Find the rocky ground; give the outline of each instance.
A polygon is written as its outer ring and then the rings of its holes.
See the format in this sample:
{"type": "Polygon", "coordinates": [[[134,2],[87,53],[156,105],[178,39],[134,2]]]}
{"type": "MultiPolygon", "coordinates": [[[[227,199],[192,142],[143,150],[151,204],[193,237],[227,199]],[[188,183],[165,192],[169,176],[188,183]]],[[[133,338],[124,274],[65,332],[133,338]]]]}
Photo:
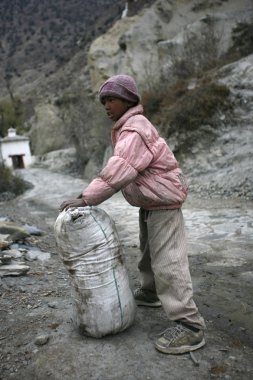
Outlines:
{"type": "MultiPolygon", "coordinates": [[[[0,315],[0,379],[33,380],[56,379],[67,380],[77,380],[82,379],[99,380],[190,379],[253,379],[253,320],[252,316],[253,264],[252,252],[253,242],[253,204],[249,201],[231,198],[213,199],[209,196],[190,195],[183,209],[185,217],[189,243],[189,257],[195,293],[195,299],[207,323],[206,346],[195,352],[193,358],[188,354],[176,356],[169,356],[158,352],[154,349],[153,342],[157,335],[169,325],[162,309],[138,308],[133,326],[124,332],[116,335],[98,339],[81,336],[72,324],[72,304],[68,275],[58,256],[54,236],[53,227],[61,201],[78,195],[86,183],[82,180],[38,168],[23,171],[22,175],[36,186],[12,201],[0,203],[0,220],[12,220],[22,226],[26,225],[35,226],[44,233],[40,236],[33,235],[13,247],[27,253],[22,259],[30,270],[22,276],[4,276],[0,278],[0,294],[1,298],[0,315]],[[35,249],[36,255],[26,255],[35,249]]],[[[125,253],[125,259],[132,288],[138,284],[138,210],[129,206],[119,193],[100,206],[115,220],[125,253]]]]}

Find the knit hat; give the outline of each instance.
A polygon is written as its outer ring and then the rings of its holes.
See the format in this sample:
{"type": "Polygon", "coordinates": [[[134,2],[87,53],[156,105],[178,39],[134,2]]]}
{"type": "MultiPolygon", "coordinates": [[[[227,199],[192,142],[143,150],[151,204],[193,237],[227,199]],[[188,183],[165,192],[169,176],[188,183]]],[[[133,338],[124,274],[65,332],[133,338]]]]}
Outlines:
{"type": "Polygon", "coordinates": [[[106,96],[114,96],[128,101],[134,103],[138,104],[140,100],[140,97],[138,93],[136,84],[132,77],[131,76],[120,74],[122,75],[116,75],[111,77],[100,87],[99,92],[99,98],[102,103],[102,99],[106,96]]]}

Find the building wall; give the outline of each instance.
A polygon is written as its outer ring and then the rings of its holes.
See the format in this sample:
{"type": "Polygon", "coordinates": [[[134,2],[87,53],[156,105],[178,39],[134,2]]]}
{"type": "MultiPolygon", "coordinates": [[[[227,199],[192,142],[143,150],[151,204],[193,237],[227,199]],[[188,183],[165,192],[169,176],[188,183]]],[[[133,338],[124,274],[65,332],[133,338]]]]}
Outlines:
{"type": "Polygon", "coordinates": [[[32,159],[28,140],[24,140],[20,141],[14,140],[16,141],[6,141],[1,143],[1,151],[2,153],[3,163],[7,166],[12,168],[13,166],[12,158],[9,156],[16,155],[23,155],[23,159],[24,167],[28,167],[32,163],[32,159]]]}

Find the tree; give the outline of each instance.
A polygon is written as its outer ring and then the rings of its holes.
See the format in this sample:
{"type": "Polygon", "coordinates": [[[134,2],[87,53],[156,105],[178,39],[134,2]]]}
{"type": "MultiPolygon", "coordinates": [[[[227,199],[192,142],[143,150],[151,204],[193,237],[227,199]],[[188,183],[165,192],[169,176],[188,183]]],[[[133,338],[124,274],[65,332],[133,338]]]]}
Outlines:
{"type": "Polygon", "coordinates": [[[17,128],[18,126],[19,128],[22,123],[23,119],[23,114],[24,112],[22,103],[20,99],[16,97],[14,97],[10,100],[0,100],[0,134],[2,137],[6,135],[8,129],[11,127],[17,128]]]}

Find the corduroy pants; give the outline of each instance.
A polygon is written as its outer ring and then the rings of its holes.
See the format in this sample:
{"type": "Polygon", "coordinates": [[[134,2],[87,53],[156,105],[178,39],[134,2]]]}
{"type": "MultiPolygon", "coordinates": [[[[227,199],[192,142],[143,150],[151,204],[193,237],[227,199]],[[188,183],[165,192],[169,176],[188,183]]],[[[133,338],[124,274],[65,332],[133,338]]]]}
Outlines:
{"type": "Polygon", "coordinates": [[[142,256],[138,266],[140,272],[141,282],[141,288],[152,292],[158,295],[166,314],[170,320],[184,322],[200,329],[205,329],[205,324],[203,319],[199,314],[198,309],[193,299],[192,283],[186,249],[186,241],[183,215],[181,209],[148,211],[140,209],[139,214],[140,236],[140,248],[142,256]]]}

